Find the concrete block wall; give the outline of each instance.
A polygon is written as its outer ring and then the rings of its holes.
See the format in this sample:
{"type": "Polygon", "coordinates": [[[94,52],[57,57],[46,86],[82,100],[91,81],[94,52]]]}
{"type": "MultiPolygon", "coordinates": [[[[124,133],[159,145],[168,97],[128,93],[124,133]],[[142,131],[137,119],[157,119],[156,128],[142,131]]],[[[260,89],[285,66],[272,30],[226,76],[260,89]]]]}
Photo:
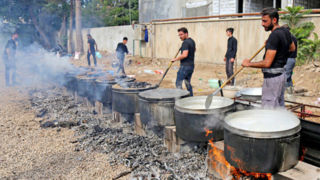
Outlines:
{"type": "MultiPolygon", "coordinates": [[[[227,27],[233,27],[235,30],[234,35],[238,40],[238,50],[237,57],[239,64],[244,59],[252,56],[264,43],[268,37],[270,32],[265,32],[264,28],[261,25],[261,17],[252,17],[250,18],[215,19],[205,20],[180,21],[160,23],[154,23],[154,35],[151,49],[150,51],[154,58],[172,58],[181,45],[181,42],[177,35],[177,29],[181,27],[186,27],[189,31],[189,35],[195,40],[197,48],[195,59],[197,63],[204,63],[219,64],[224,63],[223,60],[227,46],[227,39],[225,31],[227,27]]],[[[315,24],[320,24],[320,15],[311,15],[303,20],[311,21],[315,24]]],[[[320,35],[320,26],[316,26],[315,31],[313,31],[320,35]]],[[[260,61],[263,57],[263,52],[262,51],[256,59],[260,61]]]]}
{"type": "MultiPolygon", "coordinates": [[[[129,26],[121,26],[105,27],[97,28],[83,29],[82,32],[83,38],[83,42],[85,53],[88,49],[87,36],[86,36],[89,32],[95,40],[97,44],[100,51],[105,51],[113,53],[115,50],[119,42],[122,42],[123,37],[128,37],[128,42],[127,46],[130,53],[134,52],[133,51],[133,46],[134,30],[131,25],[127,25],[129,26]]],[[[73,39],[75,45],[76,41],[75,32],[72,34],[74,35],[73,39]]]]}
{"type": "Polygon", "coordinates": [[[139,0],[139,22],[142,23],[148,23],[155,19],[165,19],[178,18],[185,17],[185,13],[183,13],[185,6],[185,0],[139,0]]]}

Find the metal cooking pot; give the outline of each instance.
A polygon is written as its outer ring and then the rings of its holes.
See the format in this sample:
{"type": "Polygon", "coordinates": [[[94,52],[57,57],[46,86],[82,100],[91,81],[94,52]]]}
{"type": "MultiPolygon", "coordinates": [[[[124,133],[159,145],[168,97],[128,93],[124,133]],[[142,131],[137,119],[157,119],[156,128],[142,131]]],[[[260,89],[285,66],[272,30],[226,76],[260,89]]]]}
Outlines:
{"type": "Polygon", "coordinates": [[[318,123],[305,120],[301,119],[301,124],[302,128],[301,133],[301,147],[306,149],[303,160],[306,162],[312,164],[316,166],[320,167],[320,124],[318,123]]]}
{"type": "Polygon", "coordinates": [[[276,173],[280,171],[285,171],[295,166],[298,162],[299,156],[300,134],[301,127],[300,124],[300,120],[293,114],[284,110],[249,110],[245,111],[242,111],[231,114],[226,117],[224,123],[225,130],[224,131],[224,152],[226,160],[233,166],[248,172],[261,173],[276,173]]]}
{"type": "Polygon", "coordinates": [[[127,114],[132,114],[137,113],[139,112],[139,108],[138,101],[139,103],[138,96],[138,95],[140,92],[156,88],[155,86],[150,87],[146,88],[123,88],[117,85],[113,85],[115,86],[112,86],[112,109],[117,112],[127,114]]]}
{"type": "Polygon", "coordinates": [[[160,135],[162,135],[162,131],[164,126],[171,126],[175,125],[174,118],[174,105],[176,100],[189,96],[189,92],[185,90],[177,89],[167,89],[160,88],[146,91],[139,93],[139,107],[141,122],[146,125],[148,129],[152,129],[157,134],[159,130],[160,135]]]}
{"type": "Polygon", "coordinates": [[[241,93],[241,98],[246,100],[253,101],[260,101],[262,96],[262,88],[245,88],[247,89],[243,89],[239,92],[241,93]]]}
{"type": "Polygon", "coordinates": [[[96,80],[95,85],[95,99],[100,102],[106,107],[110,109],[112,108],[112,85],[116,84],[116,82],[114,81],[108,81],[100,80],[96,80]]]}
{"type": "Polygon", "coordinates": [[[66,88],[68,90],[72,92],[76,91],[77,87],[77,77],[76,79],[77,74],[73,72],[74,73],[66,73],[64,76],[64,80],[63,84],[66,88]]]}
{"type": "Polygon", "coordinates": [[[88,98],[90,101],[94,101],[95,97],[95,81],[96,79],[91,77],[91,78],[84,76],[78,76],[77,79],[77,91],[79,95],[80,96],[88,98]]]}
{"type": "Polygon", "coordinates": [[[214,141],[223,140],[223,120],[226,112],[233,110],[234,101],[228,98],[222,97],[214,96],[210,107],[207,110],[205,107],[206,96],[196,96],[180,99],[175,102],[175,112],[176,132],[178,136],[187,141],[198,142],[206,142],[210,139],[213,139],[214,141]],[[206,132],[205,128],[213,132],[208,136],[206,136],[206,132]]]}

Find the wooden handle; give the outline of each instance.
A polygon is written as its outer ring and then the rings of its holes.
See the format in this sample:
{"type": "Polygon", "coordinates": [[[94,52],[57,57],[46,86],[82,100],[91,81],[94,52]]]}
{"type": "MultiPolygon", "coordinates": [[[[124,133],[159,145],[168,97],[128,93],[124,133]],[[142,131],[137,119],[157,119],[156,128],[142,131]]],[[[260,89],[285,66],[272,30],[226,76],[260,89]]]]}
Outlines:
{"type": "MultiPolygon", "coordinates": [[[[242,71],[244,67],[242,65],[227,81],[222,84],[220,88],[222,89],[227,84],[238,74],[242,71]]],[[[265,45],[263,45],[249,60],[250,62],[262,51],[265,47],[265,45]]]]}
{"type": "MultiPolygon", "coordinates": [[[[157,87],[159,87],[167,73],[173,64],[173,63],[174,62],[170,61],[169,65],[165,72],[164,73],[163,77],[161,79],[157,85],[157,87]]],[[[175,56],[175,59],[177,57],[180,51],[180,49],[179,49],[175,56]]]]}

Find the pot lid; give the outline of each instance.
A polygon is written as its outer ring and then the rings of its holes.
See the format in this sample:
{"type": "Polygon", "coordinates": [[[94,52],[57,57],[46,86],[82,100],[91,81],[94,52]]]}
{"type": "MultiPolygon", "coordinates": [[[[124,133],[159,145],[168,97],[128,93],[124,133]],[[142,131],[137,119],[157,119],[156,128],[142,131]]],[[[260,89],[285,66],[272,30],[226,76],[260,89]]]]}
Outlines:
{"type": "Polygon", "coordinates": [[[262,96],[262,88],[248,88],[244,89],[240,91],[241,93],[241,95],[252,96],[262,96]]]}
{"type": "Polygon", "coordinates": [[[176,100],[175,106],[180,108],[188,110],[203,111],[208,111],[222,108],[230,106],[234,104],[234,101],[228,98],[224,97],[217,96],[213,96],[212,102],[209,108],[208,109],[205,107],[205,103],[207,96],[192,96],[194,97],[190,97],[178,100],[177,102],[176,100]]]}
{"type": "Polygon", "coordinates": [[[178,89],[174,89],[156,88],[158,89],[154,89],[146,91],[139,93],[139,97],[143,99],[150,100],[173,100],[177,98],[185,97],[189,95],[189,92],[186,90],[178,89]]]}
{"type": "Polygon", "coordinates": [[[285,110],[276,110],[259,109],[255,110],[251,110],[241,111],[228,115],[225,119],[225,128],[232,132],[243,136],[257,138],[277,138],[289,136],[295,134],[301,130],[300,121],[293,113],[285,110]]]}

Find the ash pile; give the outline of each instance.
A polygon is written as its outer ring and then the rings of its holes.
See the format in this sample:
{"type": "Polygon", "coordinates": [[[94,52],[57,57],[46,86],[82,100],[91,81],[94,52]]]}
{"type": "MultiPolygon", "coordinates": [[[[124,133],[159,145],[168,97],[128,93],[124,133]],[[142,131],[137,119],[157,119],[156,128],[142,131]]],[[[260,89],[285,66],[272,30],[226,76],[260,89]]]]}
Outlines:
{"type": "Polygon", "coordinates": [[[99,115],[94,111],[89,109],[81,103],[77,103],[73,97],[61,88],[57,87],[46,89],[35,89],[30,91],[30,101],[34,110],[36,111],[41,127],[46,128],[72,128],[79,137],[76,141],[70,143],[77,143],[75,151],[85,151],[89,153],[95,151],[108,154],[110,165],[115,166],[122,164],[128,167],[131,171],[121,173],[119,177],[123,175],[130,174],[130,179],[207,179],[206,157],[207,151],[205,147],[194,147],[194,150],[187,153],[174,154],[167,151],[163,144],[163,139],[156,136],[141,136],[134,134],[133,124],[117,123],[112,122],[112,114],[99,115]]]}

